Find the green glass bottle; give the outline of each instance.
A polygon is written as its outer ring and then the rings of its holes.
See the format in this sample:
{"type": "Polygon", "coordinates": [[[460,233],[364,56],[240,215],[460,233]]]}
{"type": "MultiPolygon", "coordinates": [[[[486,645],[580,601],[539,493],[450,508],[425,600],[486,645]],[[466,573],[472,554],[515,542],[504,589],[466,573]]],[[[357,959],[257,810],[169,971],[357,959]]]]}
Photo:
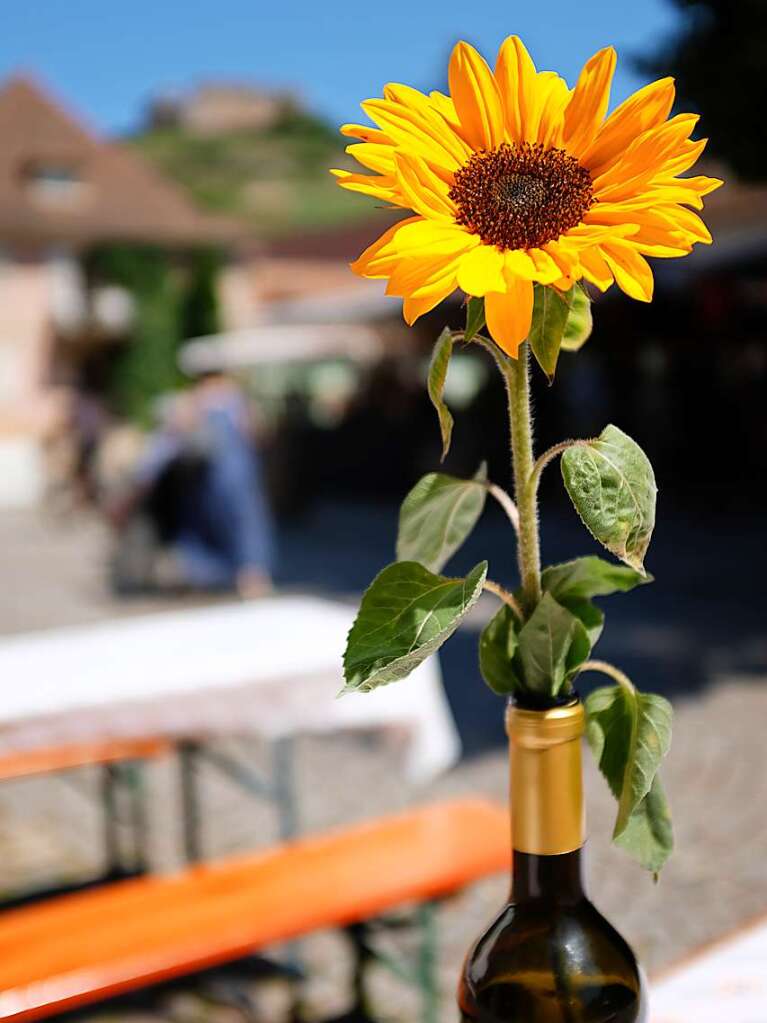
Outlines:
{"type": "Polygon", "coordinates": [[[582,858],[584,827],[581,746],[585,715],[580,701],[541,711],[509,706],[507,722],[510,741],[513,854],[512,888],[509,902],[471,950],[465,964],[458,995],[462,1023],[647,1023],[647,1001],[640,969],[630,947],[587,898],[583,885],[582,858]]]}

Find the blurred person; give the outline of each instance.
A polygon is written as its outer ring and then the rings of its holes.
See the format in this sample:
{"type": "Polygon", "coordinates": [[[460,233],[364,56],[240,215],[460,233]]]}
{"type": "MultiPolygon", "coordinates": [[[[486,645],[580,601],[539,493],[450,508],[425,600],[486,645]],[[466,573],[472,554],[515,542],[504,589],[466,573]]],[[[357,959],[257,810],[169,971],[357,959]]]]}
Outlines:
{"type": "Polygon", "coordinates": [[[216,374],[202,379],[192,390],[166,397],[158,408],[160,423],[149,439],[133,474],[131,493],[113,506],[112,515],[122,534],[115,563],[115,583],[119,591],[151,588],[214,591],[235,589],[246,599],[270,592],[273,566],[273,529],[265,497],[248,402],[235,382],[216,374]]]}

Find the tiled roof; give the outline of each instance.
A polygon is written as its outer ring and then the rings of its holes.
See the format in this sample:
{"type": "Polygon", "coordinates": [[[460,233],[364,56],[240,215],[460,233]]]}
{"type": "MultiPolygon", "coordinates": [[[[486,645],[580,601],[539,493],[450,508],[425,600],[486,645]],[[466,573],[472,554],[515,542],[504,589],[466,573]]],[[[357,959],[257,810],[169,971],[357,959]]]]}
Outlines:
{"type": "Polygon", "coordinates": [[[34,82],[25,78],[13,78],[0,88],[0,244],[18,243],[51,244],[61,243],[84,244],[108,240],[138,241],[177,245],[232,240],[241,232],[237,224],[200,213],[175,184],[167,180],[135,153],[122,146],[98,140],[34,82]]]}

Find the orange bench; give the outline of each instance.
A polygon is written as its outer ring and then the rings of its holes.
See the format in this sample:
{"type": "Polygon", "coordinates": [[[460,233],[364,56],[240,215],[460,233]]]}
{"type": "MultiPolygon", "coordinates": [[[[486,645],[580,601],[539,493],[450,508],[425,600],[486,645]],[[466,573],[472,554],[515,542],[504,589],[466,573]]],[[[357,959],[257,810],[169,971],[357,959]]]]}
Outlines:
{"type": "MultiPolygon", "coordinates": [[[[371,920],[404,903],[431,904],[484,876],[506,868],[510,858],[507,814],[503,808],[482,800],[463,800],[439,804],[279,846],[270,850],[189,868],[170,876],[133,879],[0,914],[0,1020],[34,1020],[236,960],[273,943],[295,938],[320,928],[341,927],[371,920]]],[[[429,1001],[423,1019],[437,1020],[433,977],[423,987],[429,1001]]]]}
{"type": "Polygon", "coordinates": [[[0,752],[0,781],[46,773],[51,773],[93,765],[102,765],[127,761],[140,761],[154,758],[172,750],[171,743],[163,739],[153,738],[124,738],[92,742],[86,742],[36,749],[0,752]]]}

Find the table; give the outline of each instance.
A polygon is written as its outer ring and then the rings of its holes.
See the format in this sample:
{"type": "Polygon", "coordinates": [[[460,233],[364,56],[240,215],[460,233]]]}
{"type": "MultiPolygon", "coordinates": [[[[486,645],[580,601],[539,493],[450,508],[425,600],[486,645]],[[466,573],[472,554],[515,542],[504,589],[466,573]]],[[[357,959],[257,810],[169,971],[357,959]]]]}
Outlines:
{"type": "Polygon", "coordinates": [[[450,767],[460,756],[460,742],[442,687],[438,659],[432,656],[407,679],[369,694],[351,694],[335,699],[342,684],[341,658],[355,610],[345,604],[313,596],[291,595],[139,616],[0,639],[0,674],[4,687],[0,705],[0,753],[64,743],[154,735],[184,738],[255,734],[275,741],[304,733],[326,733],[341,730],[398,729],[406,739],[404,770],[412,782],[425,782],[450,767]]]}
{"type": "Polygon", "coordinates": [[[767,917],[762,917],[736,933],[714,943],[662,976],[652,987],[651,1008],[651,1023],[761,1023],[767,1021],[767,917]]]}

